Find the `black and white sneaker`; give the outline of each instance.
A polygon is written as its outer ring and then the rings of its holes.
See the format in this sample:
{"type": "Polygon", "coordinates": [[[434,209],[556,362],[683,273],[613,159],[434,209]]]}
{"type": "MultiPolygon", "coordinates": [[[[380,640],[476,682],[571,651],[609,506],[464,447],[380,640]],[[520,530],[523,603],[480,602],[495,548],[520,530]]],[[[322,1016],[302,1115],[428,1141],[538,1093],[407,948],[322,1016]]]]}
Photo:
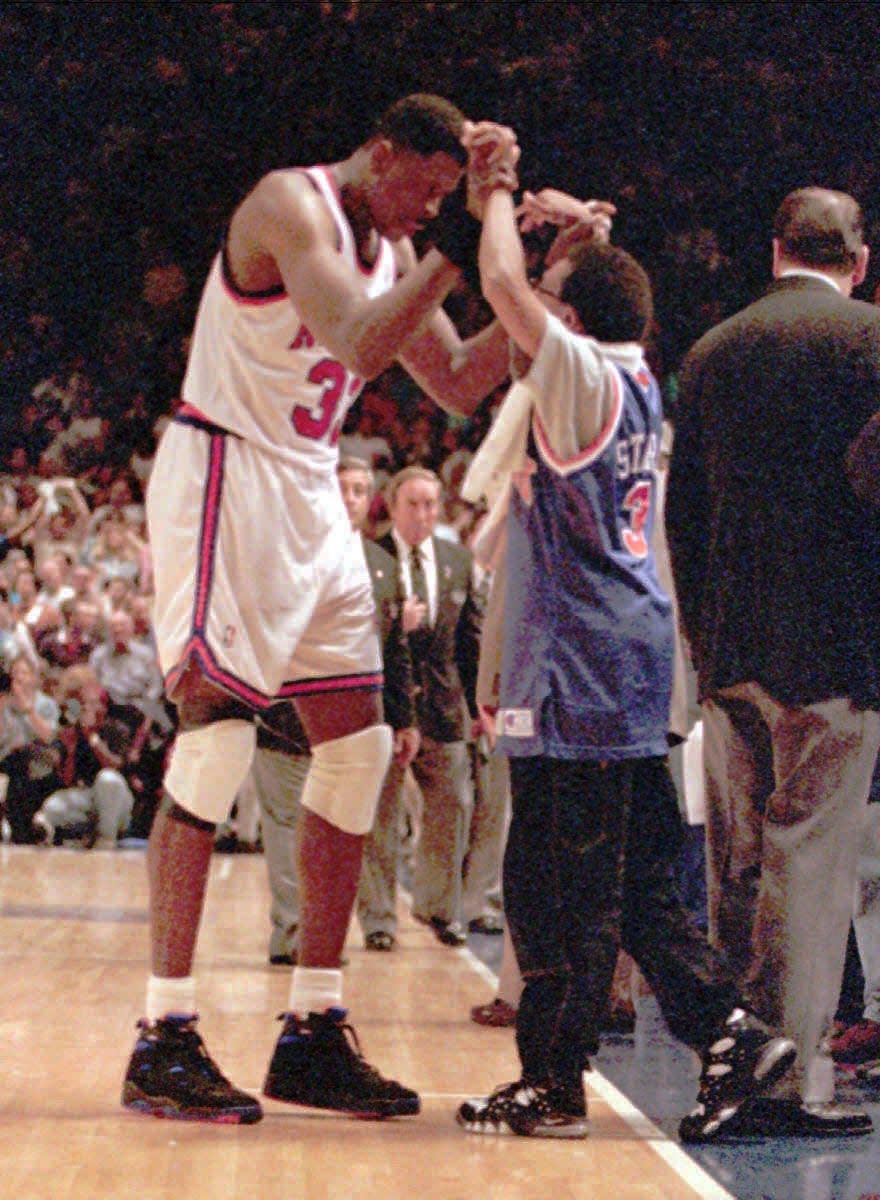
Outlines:
{"type": "Polygon", "coordinates": [[[262,1110],[258,1100],[234,1087],[223,1075],[210,1057],[195,1027],[197,1018],[192,1015],[171,1015],[153,1023],[143,1020],[138,1022],[139,1036],[129,1063],[122,1091],[122,1106],[157,1117],[231,1124],[254,1123],[262,1118],[262,1110]]]}
{"type": "Polygon", "coordinates": [[[324,1014],[310,1013],[308,1019],[302,1020],[292,1013],[281,1013],[284,1026],[275,1048],[263,1088],[266,1097],[309,1107],[332,1110],[366,1118],[383,1118],[418,1114],[421,1106],[417,1093],[392,1080],[387,1080],[363,1058],[354,1028],[344,1020],[348,1012],[341,1008],[330,1008],[324,1014]]]}
{"type": "Polygon", "coordinates": [[[682,1142],[692,1143],[716,1140],[725,1133],[725,1126],[747,1101],[765,1092],[780,1079],[793,1063],[796,1056],[796,1048],[793,1041],[777,1034],[752,1014],[737,1007],[726,1020],[717,1038],[703,1054],[697,1107],[680,1122],[679,1133],[682,1142]]]}
{"type": "Polygon", "coordinates": [[[468,1132],[478,1134],[513,1135],[552,1138],[584,1138],[588,1131],[586,1104],[582,1091],[563,1090],[516,1081],[498,1088],[486,1097],[470,1099],[461,1104],[456,1115],[457,1123],[468,1132]]]}

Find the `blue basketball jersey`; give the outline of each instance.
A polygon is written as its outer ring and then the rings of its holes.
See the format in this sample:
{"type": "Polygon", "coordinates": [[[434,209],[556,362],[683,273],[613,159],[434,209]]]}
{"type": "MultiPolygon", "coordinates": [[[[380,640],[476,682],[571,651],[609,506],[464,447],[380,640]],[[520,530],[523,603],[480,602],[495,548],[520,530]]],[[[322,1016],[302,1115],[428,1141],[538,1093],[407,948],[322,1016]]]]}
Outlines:
{"type": "Polygon", "coordinates": [[[646,367],[634,375],[608,360],[605,369],[614,372],[618,398],[615,414],[594,444],[570,461],[559,461],[549,445],[538,414],[533,415],[529,441],[529,469],[513,487],[508,522],[507,590],[498,729],[500,749],[510,756],[542,755],[564,759],[615,760],[666,753],[672,679],[673,631],[671,603],[658,581],[652,549],[662,412],[659,389],[646,367]]]}

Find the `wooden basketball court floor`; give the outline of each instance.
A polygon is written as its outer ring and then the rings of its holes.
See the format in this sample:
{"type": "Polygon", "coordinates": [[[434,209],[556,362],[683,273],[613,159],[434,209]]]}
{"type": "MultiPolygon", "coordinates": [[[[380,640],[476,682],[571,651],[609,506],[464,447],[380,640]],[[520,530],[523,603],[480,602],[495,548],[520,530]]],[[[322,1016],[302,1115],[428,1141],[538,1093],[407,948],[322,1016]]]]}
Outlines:
{"type": "MultiPolygon", "coordinates": [[[[263,1122],[247,1127],[172,1122],[128,1113],[118,1105],[121,1080],[141,1013],[147,960],[146,875],[143,850],[87,851],[2,846],[0,861],[0,1197],[27,1200],[93,1200],[128,1196],[146,1200],[503,1200],[590,1198],[597,1200],[719,1200],[730,1195],[596,1072],[587,1074],[591,1132],[584,1142],[465,1135],[453,1122],[457,1102],[517,1076],[512,1031],[479,1028],[468,1020],[469,1007],[492,996],[490,975],[470,952],[445,949],[402,908],[398,949],[387,955],[366,952],[354,925],[349,938],[346,998],[367,1059],[422,1093],[423,1112],[415,1118],[376,1123],[314,1113],[266,1100],[263,1122]]],[[[224,1071],[241,1087],[258,1094],[288,991],[288,971],[267,964],[267,891],[262,856],[214,856],[197,963],[202,1034],[224,1071]]]]}

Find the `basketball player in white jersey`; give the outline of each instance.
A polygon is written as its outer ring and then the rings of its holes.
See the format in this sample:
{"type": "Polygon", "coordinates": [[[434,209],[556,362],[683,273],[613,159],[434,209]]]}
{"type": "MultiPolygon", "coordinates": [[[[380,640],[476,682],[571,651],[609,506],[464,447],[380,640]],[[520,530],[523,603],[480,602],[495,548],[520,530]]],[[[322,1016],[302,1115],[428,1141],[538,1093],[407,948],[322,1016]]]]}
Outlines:
{"type": "Polygon", "coordinates": [[[391,730],[382,722],[381,661],[369,574],[341,500],[335,472],[339,430],[363,383],[397,360],[445,407],[467,415],[507,375],[507,337],[497,323],[463,343],[439,306],[464,271],[475,270],[479,221],[466,211],[465,196],[484,195],[486,178],[513,189],[518,151],[512,131],[486,122],[473,126],[445,99],[414,94],[388,109],[372,137],[343,161],[315,168],[276,170],[263,178],[235,211],[202,295],[179,409],[159,448],[147,502],[156,578],[155,624],[167,690],[181,722],[149,844],[152,960],[144,1017],[123,1087],[123,1105],[154,1115],[230,1123],[259,1121],[261,1105],[225,1079],[197,1034],[193,960],[216,824],[225,819],[251,761],[255,740],[253,714],[290,696],[309,738],[313,761],[302,796],[300,948],[284,1022],[264,1086],[267,1095],[294,1103],[377,1117],[417,1113],[419,1096],[371,1068],[347,1038],[340,959],[358,882],[362,848],[391,752],[391,730]],[[409,238],[430,221],[434,247],[418,262],[409,238]]]}

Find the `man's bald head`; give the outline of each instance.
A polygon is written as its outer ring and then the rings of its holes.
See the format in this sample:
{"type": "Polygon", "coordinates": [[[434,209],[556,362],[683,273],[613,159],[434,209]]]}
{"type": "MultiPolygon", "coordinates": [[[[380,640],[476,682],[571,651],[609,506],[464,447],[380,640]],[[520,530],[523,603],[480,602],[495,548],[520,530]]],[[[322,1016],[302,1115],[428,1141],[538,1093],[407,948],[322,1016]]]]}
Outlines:
{"type": "Polygon", "coordinates": [[[864,218],[860,207],[854,198],[845,193],[818,187],[806,187],[791,192],[783,201],[776,213],[773,232],[782,257],[806,267],[848,273],[856,267],[864,251],[864,218]]]}

